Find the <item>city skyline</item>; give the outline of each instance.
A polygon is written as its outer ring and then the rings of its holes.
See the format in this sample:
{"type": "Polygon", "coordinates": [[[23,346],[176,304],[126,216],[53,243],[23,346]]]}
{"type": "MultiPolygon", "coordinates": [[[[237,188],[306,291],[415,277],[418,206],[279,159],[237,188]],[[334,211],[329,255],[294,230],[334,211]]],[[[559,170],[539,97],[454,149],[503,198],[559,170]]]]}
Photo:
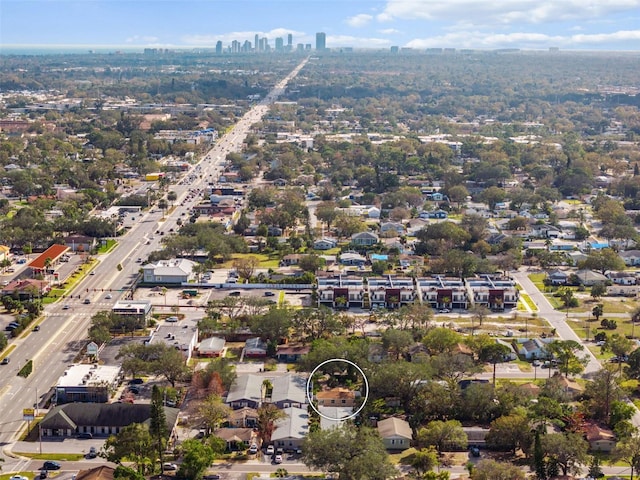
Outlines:
{"type": "Polygon", "coordinates": [[[117,0],[4,0],[0,8],[0,44],[4,50],[12,46],[118,46],[124,48],[215,48],[219,40],[226,49],[234,42],[254,44],[256,38],[265,38],[273,50],[277,38],[282,38],[286,50],[295,50],[298,44],[316,46],[316,33],[325,32],[327,49],[347,47],[388,49],[392,46],[403,48],[464,48],[493,49],[497,48],[591,50],[640,50],[640,0],[593,0],[589,2],[574,0],[497,0],[490,2],[466,0],[356,0],[345,2],[333,0],[282,1],[240,0],[233,2],[225,0],[170,0],[125,2],[117,0]]]}

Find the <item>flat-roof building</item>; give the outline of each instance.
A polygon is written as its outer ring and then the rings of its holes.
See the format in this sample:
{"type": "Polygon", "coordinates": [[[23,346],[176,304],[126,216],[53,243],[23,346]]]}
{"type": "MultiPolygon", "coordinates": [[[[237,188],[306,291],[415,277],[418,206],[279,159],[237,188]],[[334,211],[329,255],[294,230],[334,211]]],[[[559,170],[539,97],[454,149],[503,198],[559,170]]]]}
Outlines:
{"type": "Polygon", "coordinates": [[[120,366],[110,366],[90,364],[77,364],[69,367],[58,380],[56,387],[56,403],[61,404],[77,402],[104,403],[108,401],[111,394],[118,386],[123,379],[122,371],[120,366]]]}

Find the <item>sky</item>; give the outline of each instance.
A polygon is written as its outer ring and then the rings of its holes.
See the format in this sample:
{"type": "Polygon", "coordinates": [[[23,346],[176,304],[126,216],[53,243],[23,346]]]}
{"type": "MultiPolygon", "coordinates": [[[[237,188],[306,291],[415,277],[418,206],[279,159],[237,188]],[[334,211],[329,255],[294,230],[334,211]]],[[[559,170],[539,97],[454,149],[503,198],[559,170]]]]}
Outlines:
{"type": "Polygon", "coordinates": [[[153,47],[179,48],[194,47],[214,47],[218,39],[226,46],[234,40],[253,42],[255,34],[268,38],[272,48],[277,38],[293,34],[293,44],[315,44],[315,32],[326,32],[326,47],[380,48],[387,49],[392,46],[417,48],[462,48],[485,49],[513,48],[543,50],[553,46],[565,50],[640,50],[640,0],[294,0],[0,0],[0,51],[11,46],[114,46],[134,48],[153,47]]]}

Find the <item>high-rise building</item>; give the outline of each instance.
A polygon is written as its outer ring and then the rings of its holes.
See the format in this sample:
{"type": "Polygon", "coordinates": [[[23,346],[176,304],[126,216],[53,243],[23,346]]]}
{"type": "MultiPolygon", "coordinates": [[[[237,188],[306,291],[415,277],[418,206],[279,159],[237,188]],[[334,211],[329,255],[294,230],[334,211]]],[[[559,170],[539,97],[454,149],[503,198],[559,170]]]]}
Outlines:
{"type": "Polygon", "coordinates": [[[254,51],[256,52],[260,51],[259,46],[259,35],[257,34],[255,34],[254,41],[254,51]]]}
{"type": "Polygon", "coordinates": [[[218,54],[218,55],[222,54],[223,46],[222,41],[217,41],[215,49],[216,54],[218,54]]]}
{"type": "Polygon", "coordinates": [[[278,52],[282,52],[284,49],[284,41],[282,37],[277,37],[275,40],[275,50],[278,52]]]}
{"type": "Polygon", "coordinates": [[[323,32],[319,32],[317,33],[316,34],[316,50],[325,50],[326,48],[326,34],[323,32]]]}
{"type": "Polygon", "coordinates": [[[292,51],[293,49],[293,37],[291,33],[289,33],[287,37],[287,49],[288,51],[292,51]]]}

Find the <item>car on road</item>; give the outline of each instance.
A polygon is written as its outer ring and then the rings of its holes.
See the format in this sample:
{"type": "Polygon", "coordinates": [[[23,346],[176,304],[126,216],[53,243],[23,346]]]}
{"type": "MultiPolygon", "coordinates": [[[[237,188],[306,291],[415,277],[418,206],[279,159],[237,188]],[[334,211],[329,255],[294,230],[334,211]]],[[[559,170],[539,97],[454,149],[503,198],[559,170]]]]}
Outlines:
{"type": "Polygon", "coordinates": [[[129,386],[128,389],[128,391],[132,393],[137,395],[140,394],[140,389],[138,387],[134,386],[129,386]]]}
{"type": "Polygon", "coordinates": [[[85,304],[90,304],[91,302],[90,298],[85,298],[83,302],[85,304]]]}
{"type": "Polygon", "coordinates": [[[281,464],[283,461],[283,456],[279,454],[275,456],[274,461],[275,464],[281,464]]]}
{"type": "Polygon", "coordinates": [[[451,312],[450,309],[447,309],[446,308],[438,310],[438,313],[449,313],[451,312]]]}
{"type": "Polygon", "coordinates": [[[59,470],[61,467],[60,463],[53,461],[44,461],[42,469],[45,470],[59,470]]]}
{"type": "Polygon", "coordinates": [[[87,458],[96,458],[97,456],[97,452],[96,447],[92,447],[94,446],[90,447],[89,451],[87,455],[87,458]]]}
{"type": "Polygon", "coordinates": [[[204,480],[220,480],[220,478],[221,478],[219,474],[206,474],[201,478],[204,480]]]}
{"type": "Polygon", "coordinates": [[[42,479],[46,479],[48,476],[48,471],[46,470],[41,470],[39,474],[39,478],[42,479]]]}
{"type": "Polygon", "coordinates": [[[68,304],[64,304],[66,305],[63,305],[62,309],[65,310],[66,310],[70,309],[70,305],[68,304]]]}
{"type": "Polygon", "coordinates": [[[233,291],[229,293],[229,296],[241,296],[241,292],[239,291],[233,291]]]}
{"type": "Polygon", "coordinates": [[[267,297],[271,297],[275,296],[275,293],[271,291],[266,291],[265,293],[264,291],[264,296],[267,297]]]}
{"type": "Polygon", "coordinates": [[[269,445],[266,450],[266,454],[269,455],[273,455],[275,452],[274,446],[273,445],[269,445]]]}
{"type": "Polygon", "coordinates": [[[37,326],[34,326],[32,330],[33,332],[37,332],[40,331],[40,325],[35,325],[37,326]]]}
{"type": "Polygon", "coordinates": [[[139,385],[144,383],[144,380],[141,378],[133,378],[127,383],[130,385],[139,385]]]}
{"type": "Polygon", "coordinates": [[[0,363],[2,365],[6,365],[10,363],[10,359],[9,357],[5,357],[5,359],[4,357],[0,363]]]}
{"type": "Polygon", "coordinates": [[[105,297],[105,299],[110,299],[114,298],[111,296],[113,295],[109,293],[109,295],[108,293],[105,297]]]}
{"type": "Polygon", "coordinates": [[[92,270],[90,273],[90,275],[96,275],[96,272],[92,270]]]}
{"type": "Polygon", "coordinates": [[[177,465],[174,463],[167,462],[163,463],[163,470],[168,471],[174,471],[178,469],[177,465]]]}

